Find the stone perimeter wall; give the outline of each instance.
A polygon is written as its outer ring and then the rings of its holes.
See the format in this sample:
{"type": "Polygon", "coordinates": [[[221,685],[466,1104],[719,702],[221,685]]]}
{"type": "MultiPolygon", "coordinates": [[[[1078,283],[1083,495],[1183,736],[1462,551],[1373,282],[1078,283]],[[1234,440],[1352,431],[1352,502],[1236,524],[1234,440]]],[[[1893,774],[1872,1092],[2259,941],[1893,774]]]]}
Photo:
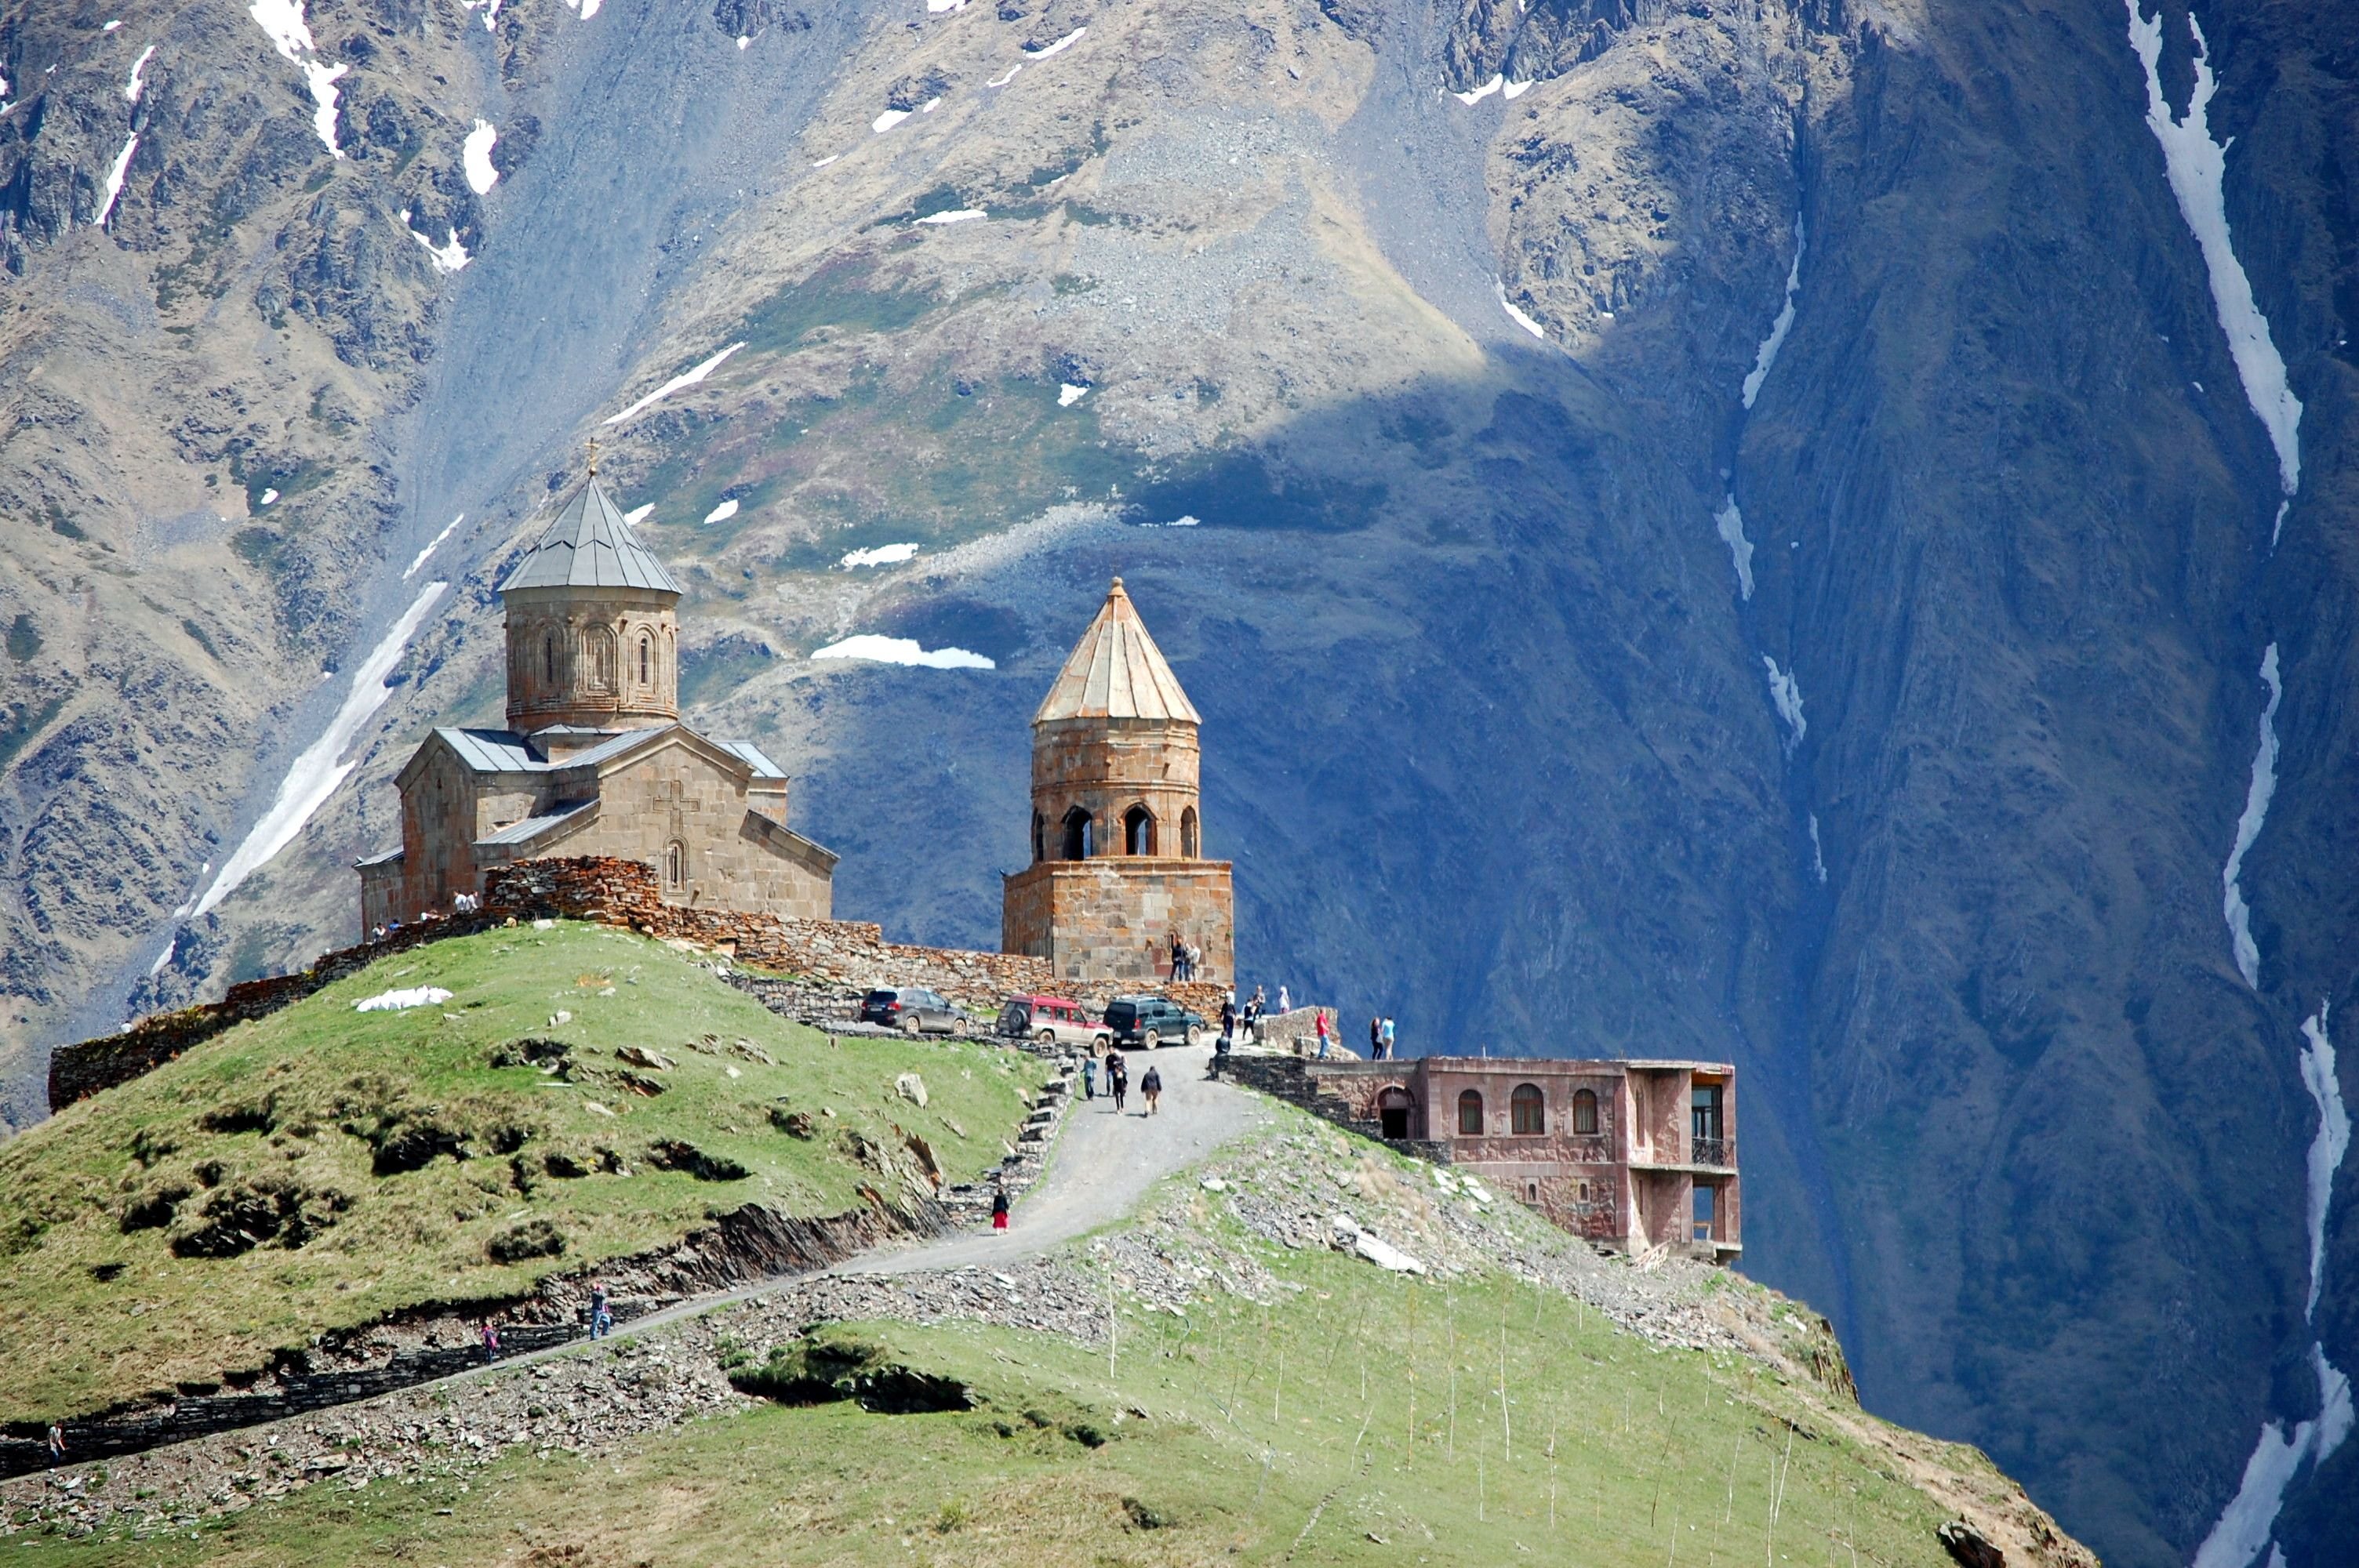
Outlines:
{"type": "Polygon", "coordinates": [[[1114,996],[1149,989],[1173,997],[1217,1027],[1222,989],[1210,983],[1154,986],[1059,983],[1043,958],[893,944],[871,923],[804,920],[725,910],[689,908],[664,903],[654,868],[636,860],[597,856],[522,861],[490,873],[481,912],[403,927],[385,938],[327,953],[305,971],[233,985],[221,1001],[151,1016],[117,1033],[58,1048],[49,1058],[49,1102],[52,1111],[136,1077],[236,1024],[270,1014],[387,956],[425,943],[490,929],[511,920],[573,918],[626,927],[657,938],[690,941],[746,963],[795,975],[813,1017],[850,1016],[861,992],[884,985],[916,985],[937,990],[988,1025],[1007,995],[1043,991],[1070,997],[1099,1010],[1114,996]]]}

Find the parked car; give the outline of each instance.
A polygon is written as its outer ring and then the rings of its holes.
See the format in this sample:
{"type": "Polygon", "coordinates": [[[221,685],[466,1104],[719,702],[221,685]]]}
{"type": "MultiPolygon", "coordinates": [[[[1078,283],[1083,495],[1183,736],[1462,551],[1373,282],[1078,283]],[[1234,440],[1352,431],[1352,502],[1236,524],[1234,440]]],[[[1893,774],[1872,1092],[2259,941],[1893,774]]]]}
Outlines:
{"type": "Polygon", "coordinates": [[[1189,1045],[1195,1045],[1200,1033],[1206,1028],[1206,1020],[1158,995],[1115,999],[1107,1007],[1103,1021],[1114,1044],[1125,1048],[1151,1048],[1176,1042],[1189,1045]]]}
{"type": "Polygon", "coordinates": [[[1092,1022],[1081,1004],[1069,999],[1037,994],[1014,996],[1004,1005],[997,1021],[996,1031],[1004,1036],[1089,1049],[1095,1045],[1111,1044],[1111,1033],[1102,1024],[1092,1022]]]}
{"type": "Polygon", "coordinates": [[[962,1011],[938,993],[923,988],[905,987],[875,989],[864,997],[858,1015],[862,1022],[876,1023],[911,1033],[954,1033],[964,1027],[967,1020],[962,1011]]]}

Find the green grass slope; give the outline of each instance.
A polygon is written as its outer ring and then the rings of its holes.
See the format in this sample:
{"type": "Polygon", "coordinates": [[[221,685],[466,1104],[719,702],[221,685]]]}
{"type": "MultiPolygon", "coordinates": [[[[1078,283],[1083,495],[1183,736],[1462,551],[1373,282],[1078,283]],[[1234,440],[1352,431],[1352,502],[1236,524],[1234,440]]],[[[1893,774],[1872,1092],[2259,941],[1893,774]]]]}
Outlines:
{"type": "MultiPolygon", "coordinates": [[[[2049,1528],[1979,1453],[1886,1426],[1852,1403],[1821,1321],[1732,1274],[1693,1294],[1698,1309],[1744,1331],[1755,1351],[1664,1349],[1570,1295],[1488,1267],[1411,1279],[1327,1249],[1289,1249],[1251,1232],[1225,1202],[1188,1181],[1166,1189],[1144,1214],[1065,1252],[1060,1266],[1097,1279],[1115,1332],[1089,1340],[975,1322],[836,1324],[795,1336],[790,1305],[747,1301],[664,1329],[659,1346],[584,1347],[578,1370],[502,1372],[519,1390],[473,1390],[448,1401],[486,1428],[530,1419],[517,1400],[553,1400],[659,1347],[675,1377],[718,1363],[761,1398],[656,1434],[572,1452],[528,1438],[481,1469],[467,1460],[362,1487],[326,1484],[191,1528],[24,1537],[13,1560],[91,1565],[400,1561],[548,1568],[766,1564],[1453,1563],[1570,1563],[1636,1568],[1946,1563],[1934,1530],[1962,1509],[2049,1528]],[[1131,1289],[1152,1259],[1200,1282],[1182,1311],[1131,1289]],[[888,1414],[811,1387],[829,1376],[847,1390],[864,1378],[874,1404],[937,1403],[955,1385],[970,1408],[888,1414]],[[1194,1271],[1220,1260],[1218,1284],[1194,1271]]],[[[1290,1111],[1274,1130],[1212,1157],[1232,1188],[1268,1193],[1315,1141],[1310,1184],[1408,1217],[1422,1201],[1419,1172],[1319,1132],[1306,1139],[1290,1111]]],[[[2091,1563],[2053,1534],[2009,1562],[2091,1563]]],[[[1517,1245],[1570,1245],[1512,1212],[1497,1218],[1517,1245]]]]}
{"type": "Polygon", "coordinates": [[[148,1076],[74,1107],[0,1148],[0,1415],[27,1420],[82,1411],[267,1363],[274,1350],[422,1304],[499,1300],[527,1292],[545,1276],[663,1246],[716,1213],[755,1202],[801,1217],[843,1212],[880,1176],[856,1159],[851,1131],[899,1150],[894,1126],[925,1139],[948,1181],[967,1180],[995,1162],[1039,1076],[1030,1059],[984,1048],[827,1037],[781,1021],[672,948],[605,927],[561,924],[496,931],[402,952],[272,1017],[238,1027],[148,1076]],[[396,1011],[356,1012],[355,1003],[394,988],[448,989],[449,1001],[396,1011]],[[896,1093],[897,1076],[916,1071],[929,1090],[923,1110],[896,1093]],[[785,1130],[792,1114],[809,1118],[807,1138],[785,1130]],[[656,1053],[654,1067],[616,1054],[656,1053]]]}

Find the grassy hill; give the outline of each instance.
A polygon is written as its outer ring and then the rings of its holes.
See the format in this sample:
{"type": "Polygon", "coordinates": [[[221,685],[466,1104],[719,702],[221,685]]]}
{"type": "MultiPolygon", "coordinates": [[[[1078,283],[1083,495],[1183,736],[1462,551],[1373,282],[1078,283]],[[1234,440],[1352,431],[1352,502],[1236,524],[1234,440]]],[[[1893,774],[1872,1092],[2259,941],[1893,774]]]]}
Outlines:
{"type": "Polygon", "coordinates": [[[527,1294],[543,1277],[664,1246],[707,1218],[750,1202],[808,1217],[853,1209],[880,1173],[858,1160],[853,1132],[889,1149],[908,1147],[894,1127],[923,1138],[947,1181],[967,1180],[995,1162],[1039,1079],[1030,1059],[983,1048],[827,1037],[779,1020],[670,947],[604,927],[563,924],[493,932],[400,953],[272,1017],[238,1027],[147,1076],[76,1106],[0,1148],[0,1418],[28,1420],[84,1411],[267,1363],[275,1350],[423,1304],[493,1302],[527,1294]],[[448,1000],[394,1011],[355,1011],[363,1000],[419,987],[449,991],[448,1000]],[[924,1109],[896,1093],[897,1076],[915,1071],[929,1090],[924,1109]]]}
{"type": "Polygon", "coordinates": [[[392,1400],[316,1440],[339,1460],[337,1479],[284,1495],[306,1453],[223,1458],[217,1477],[257,1499],[223,1518],[184,1518],[130,1475],[98,1483],[123,1513],[72,1540],[28,1534],[7,1554],[20,1563],[270,1564],[380,1560],[560,1568],[813,1563],[1579,1563],[1635,1568],[1947,1563],[1934,1530],[1962,1509],[2001,1528],[2010,1563],[2094,1566],[1976,1452],[1892,1428],[1859,1411],[1822,1321],[1734,1274],[1607,1265],[1509,1203],[1477,1210],[1414,1166],[1281,1109],[1263,1130],[1210,1156],[1218,1191],[1191,1176],[1166,1185],[1137,1215],[1006,1277],[1002,1305],[917,1309],[951,1299],[906,1282],[896,1314],[805,1328],[823,1281],[799,1283],[628,1339],[392,1400]],[[1385,1227],[1433,1268],[1419,1279],[1272,1235],[1336,1209],[1385,1227]],[[1711,1348],[1669,1348],[1546,1280],[1576,1275],[1628,1321],[1639,1294],[1711,1348]]]}

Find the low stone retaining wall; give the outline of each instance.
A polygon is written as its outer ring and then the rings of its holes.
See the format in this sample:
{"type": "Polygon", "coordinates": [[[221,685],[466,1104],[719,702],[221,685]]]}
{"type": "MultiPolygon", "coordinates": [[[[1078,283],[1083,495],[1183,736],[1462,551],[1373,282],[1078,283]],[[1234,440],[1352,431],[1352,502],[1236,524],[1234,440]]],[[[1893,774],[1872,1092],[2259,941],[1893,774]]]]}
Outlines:
{"type": "MultiPolygon", "coordinates": [[[[1447,1140],[1384,1139],[1380,1122],[1357,1116],[1355,1103],[1321,1086],[1321,1063],[1295,1054],[1255,1052],[1231,1054],[1222,1074],[1233,1082],[1289,1103],[1355,1133],[1430,1163],[1446,1166],[1453,1162],[1452,1147],[1447,1140]]],[[[1331,1048],[1331,1059],[1325,1065],[1355,1074],[1380,1073],[1387,1064],[1364,1063],[1347,1056],[1337,1058],[1331,1048]]]]}

